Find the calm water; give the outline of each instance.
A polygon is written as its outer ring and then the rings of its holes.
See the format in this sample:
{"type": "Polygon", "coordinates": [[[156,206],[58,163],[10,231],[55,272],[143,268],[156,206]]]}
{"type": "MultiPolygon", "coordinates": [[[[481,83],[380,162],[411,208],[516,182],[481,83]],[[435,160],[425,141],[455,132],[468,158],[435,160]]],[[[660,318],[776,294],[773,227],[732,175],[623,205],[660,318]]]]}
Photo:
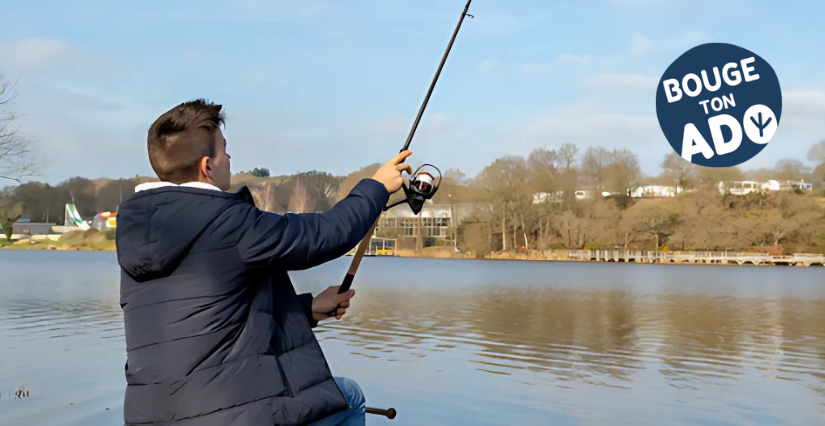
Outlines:
{"type": "MultiPolygon", "coordinates": [[[[355,306],[344,320],[322,326],[316,330],[335,374],[357,378],[367,395],[369,406],[398,408],[399,416],[393,421],[369,415],[368,424],[408,425],[645,424],[825,424],[825,269],[519,262],[382,258],[366,258],[357,276],[355,306]]],[[[0,425],[122,425],[125,349],[118,298],[118,270],[114,253],[0,251],[0,425]],[[11,395],[19,385],[30,390],[30,398],[14,399],[11,395]]],[[[316,292],[327,285],[338,284],[348,265],[349,257],[312,270],[293,274],[297,288],[316,292]]]]}

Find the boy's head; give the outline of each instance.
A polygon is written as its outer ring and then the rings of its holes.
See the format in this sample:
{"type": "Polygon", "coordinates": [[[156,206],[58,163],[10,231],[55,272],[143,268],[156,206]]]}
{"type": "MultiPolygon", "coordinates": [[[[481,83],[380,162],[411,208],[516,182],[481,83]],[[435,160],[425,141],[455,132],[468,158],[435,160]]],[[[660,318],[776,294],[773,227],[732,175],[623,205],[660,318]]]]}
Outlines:
{"type": "Polygon", "coordinates": [[[148,152],[151,165],[160,180],[178,184],[194,181],[210,183],[223,190],[230,189],[230,157],[226,152],[226,142],[220,127],[225,122],[221,106],[200,99],[183,103],[164,113],[153,123],[148,132],[148,152]]]}

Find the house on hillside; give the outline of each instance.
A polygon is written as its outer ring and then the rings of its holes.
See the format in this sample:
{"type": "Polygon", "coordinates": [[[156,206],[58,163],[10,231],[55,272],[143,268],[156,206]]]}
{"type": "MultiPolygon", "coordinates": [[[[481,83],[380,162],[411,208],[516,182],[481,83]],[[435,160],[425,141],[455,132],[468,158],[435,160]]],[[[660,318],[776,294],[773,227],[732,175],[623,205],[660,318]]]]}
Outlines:
{"type": "Polygon", "coordinates": [[[557,191],[553,192],[541,192],[533,194],[533,204],[556,203],[561,203],[563,199],[564,191],[557,191]]]}
{"type": "Polygon", "coordinates": [[[813,184],[809,182],[800,181],[798,182],[792,182],[791,184],[794,189],[798,189],[802,191],[812,191],[813,189],[813,184]]]}
{"type": "Polygon", "coordinates": [[[376,235],[390,235],[394,238],[415,237],[419,228],[421,228],[423,237],[430,237],[438,239],[452,239],[455,232],[455,227],[459,226],[464,219],[476,214],[478,205],[474,203],[434,203],[428,199],[419,215],[415,215],[407,205],[400,205],[382,213],[376,231],[376,235]]]}
{"type": "MultiPolygon", "coordinates": [[[[580,200],[591,199],[595,198],[598,196],[598,192],[593,190],[576,190],[575,192],[575,196],[576,200],[580,200]]],[[[602,197],[606,196],[604,195],[606,194],[602,193],[602,197]]]]}
{"type": "Polygon", "coordinates": [[[768,180],[767,182],[745,181],[735,181],[719,182],[717,186],[721,194],[744,195],[757,192],[773,192],[799,190],[804,191],[811,191],[813,187],[812,183],[801,181],[792,181],[788,180],[784,181],[768,180]]]}
{"type": "MultiPolygon", "coordinates": [[[[539,192],[533,194],[533,204],[554,203],[561,203],[564,195],[564,191],[557,191],[553,192],[539,192]]],[[[592,190],[575,190],[574,195],[576,200],[585,200],[597,198],[598,194],[598,191],[592,190]]],[[[605,191],[601,193],[601,197],[607,197],[612,195],[616,195],[605,191]]]]}
{"type": "Polygon", "coordinates": [[[800,181],[793,181],[787,180],[782,182],[775,180],[770,180],[765,183],[764,182],[762,187],[765,192],[794,190],[811,191],[813,187],[812,183],[808,182],[800,181]]]}
{"type": "Polygon", "coordinates": [[[657,185],[646,185],[637,187],[630,192],[630,196],[633,198],[650,198],[673,197],[683,192],[683,188],[675,186],[657,185]]]}
{"type": "Polygon", "coordinates": [[[720,194],[745,195],[756,192],[762,192],[763,188],[762,183],[754,181],[727,181],[725,182],[718,182],[717,187],[720,193],[720,194]]]}

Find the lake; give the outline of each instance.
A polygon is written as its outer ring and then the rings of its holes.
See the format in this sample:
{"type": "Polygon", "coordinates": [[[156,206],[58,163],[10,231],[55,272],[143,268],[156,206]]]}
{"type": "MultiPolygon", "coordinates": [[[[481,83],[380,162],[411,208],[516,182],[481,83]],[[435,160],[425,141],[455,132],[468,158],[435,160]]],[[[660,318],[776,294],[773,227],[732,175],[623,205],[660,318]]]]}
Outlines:
{"type": "MultiPolygon", "coordinates": [[[[804,268],[420,259],[404,258],[365,258],[353,286],[356,292],[352,309],[343,320],[324,323],[315,330],[335,374],[356,379],[365,391],[369,407],[395,407],[399,414],[395,420],[369,415],[368,425],[708,424],[712,425],[825,424],[825,268],[804,268]]],[[[122,425],[125,349],[119,304],[118,271],[115,253],[1,250],[0,255],[0,425],[122,425]],[[29,390],[29,397],[17,399],[12,395],[20,385],[29,390]]],[[[344,258],[311,270],[291,274],[299,291],[314,291],[340,283],[351,258],[344,258]]]]}

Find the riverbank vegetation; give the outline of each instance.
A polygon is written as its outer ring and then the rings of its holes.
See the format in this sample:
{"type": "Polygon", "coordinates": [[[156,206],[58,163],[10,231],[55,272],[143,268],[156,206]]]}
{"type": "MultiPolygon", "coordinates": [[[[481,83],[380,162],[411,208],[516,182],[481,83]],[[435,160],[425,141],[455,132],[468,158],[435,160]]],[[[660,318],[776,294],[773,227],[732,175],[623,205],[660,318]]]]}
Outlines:
{"type": "MultiPolygon", "coordinates": [[[[522,253],[533,250],[610,248],[653,250],[709,250],[787,252],[825,252],[825,193],[822,186],[825,157],[815,170],[795,160],[780,160],[775,169],[743,171],[736,167],[716,169],[693,166],[672,154],[663,159],[661,175],[642,176],[634,153],[590,147],[580,157],[569,143],[558,150],[538,149],[526,157],[508,156],[496,160],[475,177],[467,180],[459,170],[448,170],[434,202],[443,205],[453,202],[473,206],[452,235],[458,235],[457,247],[472,256],[508,253],[522,253]],[[749,180],[764,181],[770,179],[816,182],[813,191],[756,192],[744,195],[722,194],[716,186],[718,181],[749,180]],[[653,198],[634,198],[619,189],[651,184],[681,186],[683,192],[673,197],[653,198]],[[613,194],[577,200],[575,192],[583,189],[599,194],[605,192],[613,194]],[[535,195],[540,193],[556,194],[537,203],[535,195]]],[[[116,211],[120,200],[133,194],[136,185],[154,179],[146,177],[112,180],[74,177],[54,186],[39,182],[30,182],[6,188],[0,195],[0,206],[23,207],[22,216],[36,222],[62,222],[65,203],[74,201],[81,215],[88,218],[101,211],[116,211]]],[[[233,191],[245,185],[250,188],[260,208],[276,212],[315,212],[327,210],[348,193],[358,180],[371,175],[378,166],[374,164],[345,176],[338,176],[316,171],[273,177],[259,170],[233,175],[233,191]]],[[[453,245],[452,239],[399,235],[398,230],[378,228],[380,237],[421,240],[419,254],[426,247],[453,245]]]]}
{"type": "MultiPolygon", "coordinates": [[[[473,231],[464,235],[466,249],[480,252],[558,248],[577,249],[611,248],[657,250],[825,251],[825,212],[822,187],[825,158],[819,157],[820,166],[813,170],[796,160],[780,160],[774,170],[743,171],[736,167],[715,169],[695,166],[672,154],[663,159],[661,174],[654,178],[642,178],[634,155],[626,151],[609,150],[597,147],[586,150],[577,168],[560,161],[570,157],[562,152],[550,150],[536,150],[527,158],[509,157],[498,160],[484,169],[478,179],[489,192],[484,211],[463,225],[462,229],[473,231]],[[820,185],[812,191],[756,192],[744,195],[732,195],[718,190],[717,182],[750,180],[765,181],[771,179],[816,182],[820,185]],[[643,183],[678,186],[684,191],[674,197],[652,198],[630,198],[622,188],[632,188],[643,183]],[[596,195],[606,191],[612,195],[576,201],[573,189],[593,188],[596,195]],[[541,189],[548,192],[562,191],[563,196],[548,202],[534,203],[533,195],[541,189]]],[[[813,152],[825,143],[814,146],[813,152]]]]}
{"type": "Polygon", "coordinates": [[[95,229],[90,229],[85,231],[77,230],[60,235],[56,241],[49,238],[38,238],[0,239],[0,248],[7,249],[27,249],[50,250],[98,251],[116,251],[115,230],[111,230],[103,231],[95,229]]]}

